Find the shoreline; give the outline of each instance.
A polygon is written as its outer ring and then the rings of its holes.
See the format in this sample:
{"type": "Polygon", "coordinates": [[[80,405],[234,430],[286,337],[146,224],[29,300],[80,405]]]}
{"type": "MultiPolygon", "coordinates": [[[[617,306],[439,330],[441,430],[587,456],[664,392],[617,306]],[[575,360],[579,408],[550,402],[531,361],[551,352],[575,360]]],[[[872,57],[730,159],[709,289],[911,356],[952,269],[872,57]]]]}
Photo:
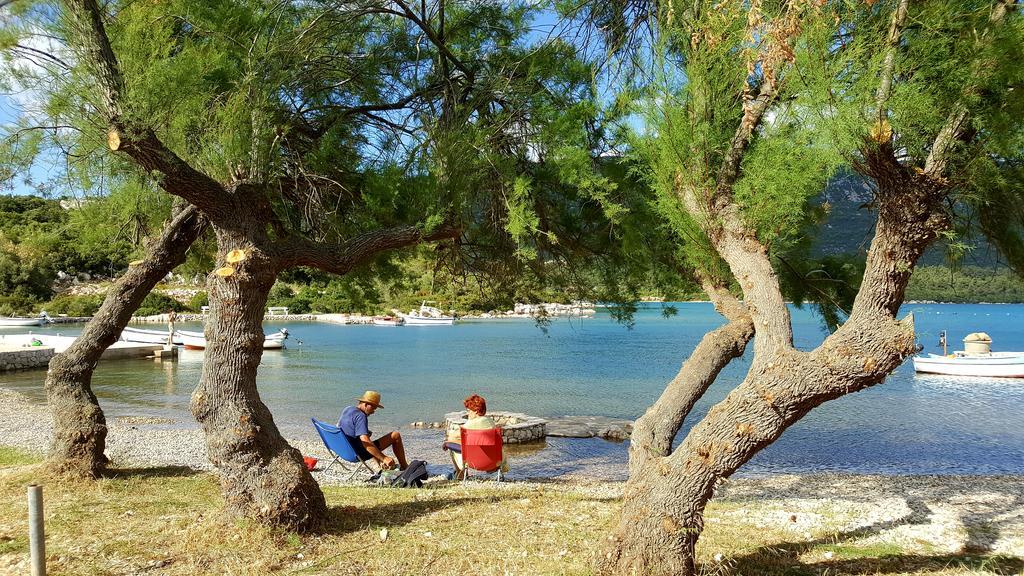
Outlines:
{"type": "MultiPolygon", "coordinates": [[[[331,313],[312,312],[299,314],[264,314],[264,322],[317,322],[341,325],[361,325],[372,324],[373,316],[349,312],[331,313]]],[[[457,321],[466,321],[470,322],[512,320],[536,320],[537,316],[527,313],[489,312],[472,314],[468,313],[456,314],[457,321]]],[[[904,305],[1020,305],[1024,302],[990,302],[986,301],[966,302],[922,300],[905,300],[904,305]]],[[[562,313],[549,313],[543,317],[554,320],[559,318],[578,319],[593,319],[596,315],[596,309],[606,309],[607,305],[597,304],[585,314],[562,313]]],[[[167,313],[149,316],[134,316],[129,320],[129,324],[167,324],[167,313]]],[[[203,322],[209,313],[179,312],[175,316],[178,322],[203,322]]],[[[86,324],[92,317],[54,316],[51,322],[55,324],[86,324]]],[[[682,300],[678,301],[640,300],[638,304],[712,304],[711,300],[682,300]]],[[[786,301],[786,305],[793,305],[792,301],[786,301]]]]}
{"type": "MultiPolygon", "coordinates": [[[[197,423],[162,417],[140,416],[119,416],[108,420],[107,453],[116,467],[179,466],[201,471],[212,471],[213,467],[206,458],[204,440],[197,423]]],[[[0,386],[0,446],[14,448],[34,455],[45,456],[52,434],[50,415],[45,405],[17,391],[0,386]]],[[[784,472],[743,475],[741,470],[738,474],[722,483],[728,486],[736,483],[787,486],[788,491],[804,492],[795,484],[790,485],[790,479],[814,478],[885,479],[887,483],[898,484],[926,481],[934,483],[969,484],[982,479],[1003,482],[1019,483],[1024,495],[1024,474],[894,474],[826,471],[822,472],[784,472]]],[[[625,481],[586,474],[584,468],[580,474],[543,475],[514,478],[512,484],[562,482],[623,486],[625,481]]],[[[413,436],[411,449],[407,441],[407,452],[412,460],[424,441],[433,449],[440,437],[438,429],[428,429],[419,434],[414,430],[402,430],[403,437],[413,436]]],[[[310,429],[313,439],[286,436],[287,441],[305,455],[312,455],[323,461],[329,455],[310,429]]],[[[514,465],[547,448],[542,446],[511,445],[506,448],[514,453],[514,465]]],[[[319,466],[314,476],[324,484],[344,484],[319,473],[319,466]]],[[[443,467],[449,463],[438,460],[430,468],[443,467]]],[[[579,438],[554,438],[554,440],[583,441],[579,438]]],[[[609,442],[595,438],[586,440],[609,442]]]]}
{"type": "MultiPolygon", "coordinates": [[[[726,511],[718,513],[757,527],[782,528],[798,537],[840,520],[851,531],[871,527],[883,527],[874,537],[878,542],[954,552],[981,548],[991,553],[1024,557],[1024,484],[1024,475],[895,475],[813,472],[729,478],[716,487],[713,501],[726,511]]],[[[181,423],[166,418],[120,417],[108,422],[107,452],[115,468],[148,467],[184,467],[209,473],[214,470],[205,457],[205,445],[199,428],[174,428],[181,423]]],[[[626,482],[571,474],[554,477],[528,476],[501,483],[491,482],[453,483],[444,479],[445,464],[431,466],[431,476],[424,488],[444,490],[448,488],[536,493],[539,497],[548,492],[567,492],[581,497],[612,501],[620,499],[626,482]]],[[[0,387],[0,444],[42,456],[48,447],[51,425],[47,408],[17,392],[0,387]]],[[[289,442],[304,454],[327,456],[319,443],[289,438],[289,442]]],[[[314,470],[313,477],[323,486],[360,486],[360,482],[348,483],[314,470]]],[[[710,524],[722,521],[711,517],[710,524]]]]}

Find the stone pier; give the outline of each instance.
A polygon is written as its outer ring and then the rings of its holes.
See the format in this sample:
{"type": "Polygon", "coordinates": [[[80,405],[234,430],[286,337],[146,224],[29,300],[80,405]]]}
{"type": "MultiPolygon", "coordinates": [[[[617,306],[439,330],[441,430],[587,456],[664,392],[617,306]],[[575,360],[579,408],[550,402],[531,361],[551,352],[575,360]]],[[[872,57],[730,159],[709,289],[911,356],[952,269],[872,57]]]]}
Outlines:
{"type": "Polygon", "coordinates": [[[54,355],[54,348],[41,346],[29,347],[21,347],[5,346],[0,348],[0,372],[5,371],[47,368],[49,361],[54,355]]]}

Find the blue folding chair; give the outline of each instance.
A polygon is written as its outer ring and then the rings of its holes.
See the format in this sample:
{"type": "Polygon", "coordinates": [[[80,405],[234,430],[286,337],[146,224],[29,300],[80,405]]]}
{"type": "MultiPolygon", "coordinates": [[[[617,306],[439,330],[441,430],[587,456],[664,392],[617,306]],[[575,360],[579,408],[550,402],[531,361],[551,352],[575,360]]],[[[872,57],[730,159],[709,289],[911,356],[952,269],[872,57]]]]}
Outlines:
{"type": "Polygon", "coordinates": [[[364,471],[370,475],[374,473],[367,463],[358,457],[345,434],[337,427],[324,423],[313,418],[312,422],[329,453],[334,458],[324,470],[325,475],[336,463],[346,472],[351,472],[345,481],[350,481],[359,473],[364,471]],[[350,467],[346,462],[355,465],[350,467]]]}

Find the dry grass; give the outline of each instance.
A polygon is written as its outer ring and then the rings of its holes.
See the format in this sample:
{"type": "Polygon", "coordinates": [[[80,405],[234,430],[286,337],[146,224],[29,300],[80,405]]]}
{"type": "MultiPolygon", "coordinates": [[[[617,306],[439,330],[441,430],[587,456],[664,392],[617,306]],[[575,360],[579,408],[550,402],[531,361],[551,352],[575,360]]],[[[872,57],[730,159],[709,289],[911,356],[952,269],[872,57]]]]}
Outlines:
{"type": "MultiPolygon", "coordinates": [[[[341,487],[325,489],[332,514],[326,529],[318,534],[296,535],[222,517],[218,484],[212,476],[183,469],[118,470],[100,481],[73,483],[45,480],[47,547],[50,575],[138,574],[171,575],[214,574],[245,575],[273,574],[332,575],[481,574],[591,574],[592,560],[614,520],[619,501],[540,486],[441,486],[419,490],[341,487]]],[[[751,522],[745,511],[758,504],[725,500],[712,505],[700,551],[707,574],[1021,574],[1021,559],[910,552],[894,545],[866,544],[836,528],[848,520],[823,508],[819,513],[831,519],[800,535],[785,527],[770,530],[751,522]]],[[[39,480],[40,467],[23,454],[0,448],[0,574],[27,574],[27,522],[24,505],[26,484],[39,480]]]]}

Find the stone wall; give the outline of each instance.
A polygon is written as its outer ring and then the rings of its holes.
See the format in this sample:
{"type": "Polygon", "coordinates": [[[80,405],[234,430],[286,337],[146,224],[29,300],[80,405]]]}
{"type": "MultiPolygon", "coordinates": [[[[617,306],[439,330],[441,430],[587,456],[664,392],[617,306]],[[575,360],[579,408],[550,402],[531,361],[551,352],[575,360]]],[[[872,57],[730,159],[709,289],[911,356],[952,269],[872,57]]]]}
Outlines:
{"type": "MultiPolygon", "coordinates": [[[[488,412],[487,416],[491,418],[502,430],[502,436],[504,444],[516,444],[542,440],[546,435],[546,420],[520,413],[502,412],[488,412]]],[[[457,434],[460,426],[466,422],[466,412],[454,412],[445,415],[448,430],[457,434]]]]}
{"type": "Polygon", "coordinates": [[[0,371],[32,369],[46,368],[50,360],[54,355],[54,349],[50,347],[27,347],[23,348],[12,348],[0,349],[0,371]]]}

